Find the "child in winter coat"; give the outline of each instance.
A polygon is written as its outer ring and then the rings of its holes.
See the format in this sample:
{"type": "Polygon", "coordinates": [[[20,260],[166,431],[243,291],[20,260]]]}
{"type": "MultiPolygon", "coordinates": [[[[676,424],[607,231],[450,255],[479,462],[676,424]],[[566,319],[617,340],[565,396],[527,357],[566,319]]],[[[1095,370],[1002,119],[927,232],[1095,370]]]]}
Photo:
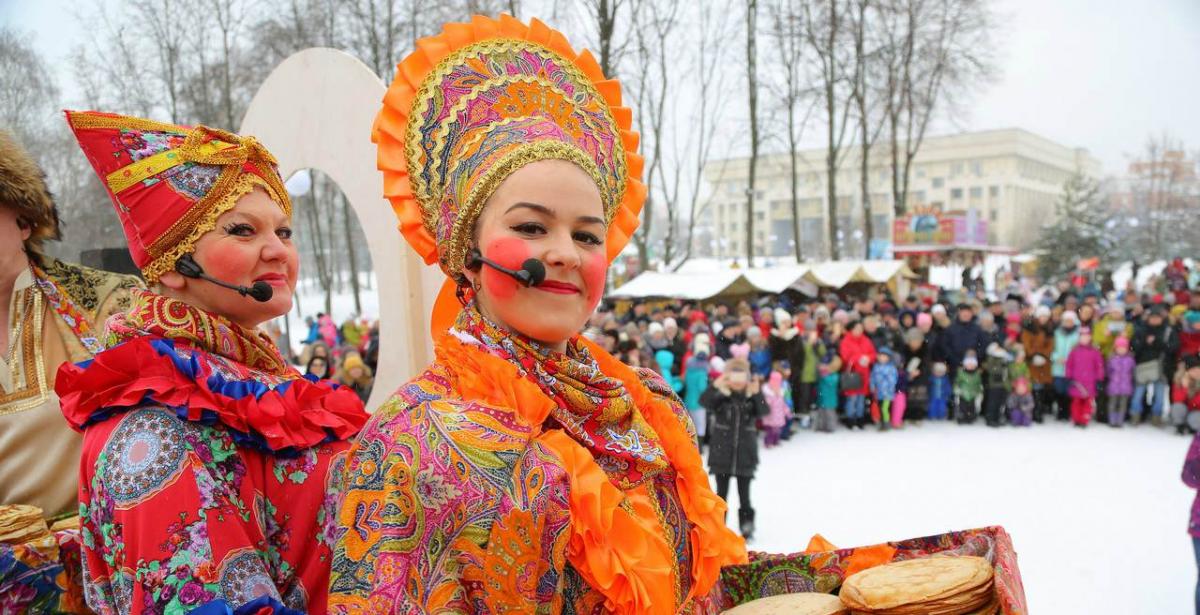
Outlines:
{"type": "Polygon", "coordinates": [[[709,379],[711,344],[706,334],[699,334],[693,339],[692,351],[686,361],[684,368],[684,405],[693,421],[699,442],[703,446],[707,430],[707,418],[706,411],[701,402],[702,397],[709,386],[709,379]]]}
{"type": "Polygon", "coordinates": [[[762,386],[761,391],[769,409],[768,414],[761,420],[765,430],[764,446],[769,449],[779,444],[782,432],[791,413],[786,398],[786,384],[780,371],[771,371],[767,382],[762,386]]]}
{"type": "Polygon", "coordinates": [[[669,384],[673,391],[678,394],[683,390],[683,381],[673,373],[673,368],[675,359],[674,355],[671,351],[664,348],[655,352],[655,360],[659,368],[661,376],[667,384],[669,384]]]}
{"type": "Polygon", "coordinates": [[[1194,354],[1188,354],[1184,359],[1178,370],[1179,372],[1173,383],[1171,395],[1172,403],[1171,413],[1177,429],[1177,433],[1182,435],[1188,431],[1194,433],[1200,430],[1200,355],[1194,354]]]}
{"type": "Polygon", "coordinates": [[[987,357],[984,364],[984,381],[985,387],[984,404],[984,413],[986,424],[990,427],[1000,427],[1002,418],[1002,412],[1007,400],[1010,380],[1009,376],[1008,353],[998,344],[994,342],[987,347],[987,357]]]}
{"type": "Polygon", "coordinates": [[[1113,352],[1107,363],[1107,370],[1106,391],[1108,395],[1108,418],[1110,426],[1122,428],[1126,413],[1129,407],[1134,385],[1135,360],[1130,352],[1130,342],[1128,337],[1120,336],[1114,341],[1113,352]]]}
{"type": "Polygon", "coordinates": [[[1009,382],[1013,383],[1020,378],[1025,378],[1028,384],[1032,382],[1030,368],[1027,362],[1026,352],[1022,344],[1017,343],[1012,346],[1012,361],[1009,365],[1009,382]]]}
{"type": "Polygon", "coordinates": [[[1094,411],[1094,406],[1098,383],[1104,379],[1105,371],[1103,357],[1099,349],[1092,344],[1091,331],[1082,327],[1078,336],[1078,342],[1068,356],[1065,367],[1065,377],[1070,381],[1069,390],[1071,401],[1070,411],[1072,423],[1082,428],[1087,426],[1094,411]]]}
{"type": "Polygon", "coordinates": [[[978,358],[973,354],[969,354],[964,358],[962,368],[957,372],[954,384],[954,392],[958,399],[957,412],[957,419],[959,424],[973,424],[976,419],[978,408],[977,404],[983,393],[982,376],[978,368],[978,358]]]}
{"type": "Polygon", "coordinates": [[[948,418],[948,405],[952,392],[946,364],[942,362],[934,362],[929,382],[928,420],[944,420],[948,418]]]}
{"type": "Polygon", "coordinates": [[[758,383],[751,378],[749,361],[743,358],[733,358],[726,362],[724,372],[705,393],[701,401],[711,416],[710,433],[709,471],[716,476],[717,495],[723,499],[727,497],[731,478],[736,478],[739,497],[739,524],[743,538],[750,539],[753,535],[755,514],[750,498],[750,485],[759,461],[756,421],[766,416],[769,410],[758,383]]]}
{"type": "Polygon", "coordinates": [[[880,350],[877,355],[876,362],[871,371],[870,378],[870,388],[875,400],[879,405],[881,417],[879,424],[880,431],[886,431],[891,423],[890,406],[896,395],[899,376],[898,370],[894,362],[891,351],[885,348],[880,350]]]}
{"type": "Polygon", "coordinates": [[[1032,417],[1035,404],[1028,379],[1023,376],[1013,381],[1012,390],[1008,397],[1006,404],[1011,424],[1015,426],[1030,426],[1032,422],[1032,417]]]}
{"type": "Polygon", "coordinates": [[[840,360],[834,351],[829,350],[821,359],[817,369],[818,376],[817,389],[817,408],[816,431],[824,433],[832,433],[836,422],[841,366],[840,360]]]}

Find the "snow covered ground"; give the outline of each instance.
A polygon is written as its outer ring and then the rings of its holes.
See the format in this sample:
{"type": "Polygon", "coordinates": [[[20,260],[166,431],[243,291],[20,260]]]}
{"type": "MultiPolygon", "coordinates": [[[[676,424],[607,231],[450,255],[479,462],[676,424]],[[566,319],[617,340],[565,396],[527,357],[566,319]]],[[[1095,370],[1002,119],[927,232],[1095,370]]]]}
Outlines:
{"type": "MultiPolygon", "coordinates": [[[[847,547],[990,525],[1003,525],[1013,537],[1031,614],[1189,614],[1197,574],[1186,524],[1194,492],[1183,485],[1179,475],[1190,439],[1150,427],[1114,429],[1098,424],[1083,430],[1060,424],[998,429],[929,423],[897,432],[837,432],[829,435],[803,432],[773,450],[761,450],[761,463],[751,489],[759,525],[752,549],[771,552],[801,551],[815,532],[837,545],[847,547]]],[[[731,486],[729,523],[736,526],[736,486],[731,486]]]]}

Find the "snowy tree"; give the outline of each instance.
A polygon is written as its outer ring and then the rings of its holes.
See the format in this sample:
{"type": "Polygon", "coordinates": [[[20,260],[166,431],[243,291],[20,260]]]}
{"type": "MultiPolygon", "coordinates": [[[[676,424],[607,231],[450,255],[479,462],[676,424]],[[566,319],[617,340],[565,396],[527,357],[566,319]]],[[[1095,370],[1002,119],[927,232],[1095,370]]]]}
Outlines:
{"type": "Polygon", "coordinates": [[[1108,201],[1103,185],[1097,180],[1077,171],[1065,183],[1062,194],[1055,206],[1056,223],[1042,228],[1037,245],[1040,252],[1039,261],[1040,273],[1045,279],[1060,276],[1074,268],[1077,260],[1095,257],[1105,257],[1112,247],[1113,241],[1107,227],[1109,216],[1108,201]]]}

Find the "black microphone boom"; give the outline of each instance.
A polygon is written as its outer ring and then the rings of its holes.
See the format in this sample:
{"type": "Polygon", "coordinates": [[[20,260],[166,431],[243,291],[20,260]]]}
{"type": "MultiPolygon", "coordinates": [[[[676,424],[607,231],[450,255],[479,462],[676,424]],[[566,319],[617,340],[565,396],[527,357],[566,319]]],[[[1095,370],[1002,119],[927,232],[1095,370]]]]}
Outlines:
{"type": "Polygon", "coordinates": [[[260,280],[254,282],[250,287],[237,285],[218,280],[207,275],[190,254],[181,256],[176,262],[175,270],[183,276],[194,279],[203,279],[217,285],[237,292],[243,296],[248,296],[259,302],[268,302],[273,296],[273,288],[267,283],[260,280]]]}
{"type": "Polygon", "coordinates": [[[485,264],[500,272],[512,277],[526,287],[538,286],[545,280],[546,274],[545,265],[539,259],[533,258],[526,259],[522,264],[520,269],[514,270],[503,266],[483,256],[479,251],[475,250],[472,254],[472,267],[485,264]]]}

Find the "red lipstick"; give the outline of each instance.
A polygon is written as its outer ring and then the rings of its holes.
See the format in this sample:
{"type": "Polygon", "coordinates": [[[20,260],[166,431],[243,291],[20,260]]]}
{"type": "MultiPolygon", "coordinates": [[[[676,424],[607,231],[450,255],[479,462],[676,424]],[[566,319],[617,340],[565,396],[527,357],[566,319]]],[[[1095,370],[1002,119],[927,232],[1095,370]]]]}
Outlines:
{"type": "Polygon", "coordinates": [[[272,286],[281,287],[287,285],[288,281],[285,275],[277,273],[269,273],[258,277],[254,281],[262,281],[267,283],[272,286]]]}
{"type": "Polygon", "coordinates": [[[581,290],[576,286],[570,283],[551,280],[546,280],[533,288],[549,292],[559,294],[580,294],[581,290]]]}

